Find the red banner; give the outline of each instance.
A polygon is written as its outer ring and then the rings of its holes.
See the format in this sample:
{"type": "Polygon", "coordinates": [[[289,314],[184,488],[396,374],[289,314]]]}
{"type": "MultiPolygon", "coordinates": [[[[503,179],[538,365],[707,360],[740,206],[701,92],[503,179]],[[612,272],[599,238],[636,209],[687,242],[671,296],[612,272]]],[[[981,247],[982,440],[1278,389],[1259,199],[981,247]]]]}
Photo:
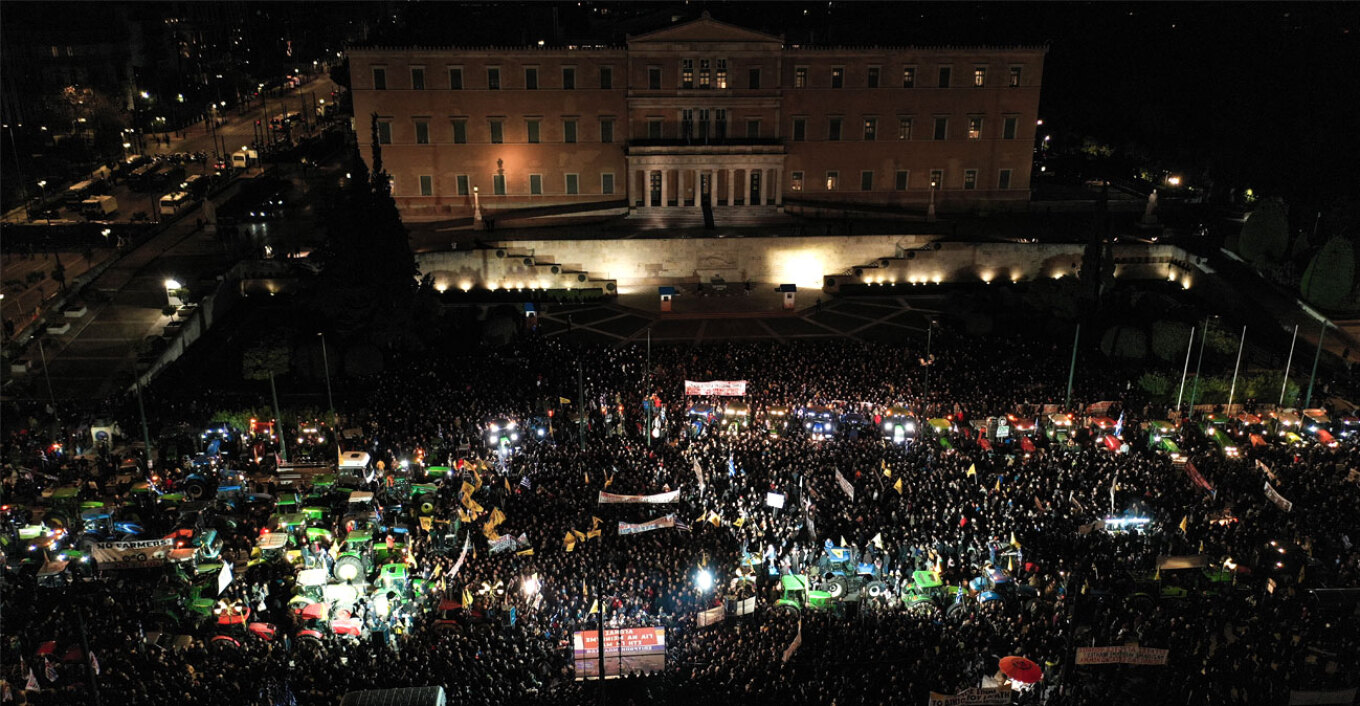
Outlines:
{"type": "Polygon", "coordinates": [[[742,396],[746,394],[747,381],[743,380],[735,381],[712,381],[702,382],[685,380],[685,395],[694,396],[742,396]]]}
{"type": "Polygon", "coordinates": [[[1185,463],[1185,469],[1192,482],[1210,492],[1214,491],[1213,487],[1199,472],[1191,462],[1185,463]]]}

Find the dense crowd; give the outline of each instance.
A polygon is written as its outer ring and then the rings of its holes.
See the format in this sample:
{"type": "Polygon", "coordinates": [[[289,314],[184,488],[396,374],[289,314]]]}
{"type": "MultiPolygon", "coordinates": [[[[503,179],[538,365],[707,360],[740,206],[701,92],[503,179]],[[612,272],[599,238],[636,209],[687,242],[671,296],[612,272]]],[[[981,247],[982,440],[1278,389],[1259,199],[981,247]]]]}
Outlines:
{"type": "MultiPolygon", "coordinates": [[[[1094,366],[1077,377],[1072,406],[1113,401],[1108,414],[1128,418],[1122,454],[1091,443],[1043,443],[1033,453],[989,451],[969,432],[969,420],[1014,412],[1033,418],[1064,399],[1066,356],[1024,340],[954,340],[944,333],[936,339],[927,398],[921,351],[846,341],[579,350],[533,336],[496,355],[401,360],[340,411],[359,436],[342,442],[388,470],[451,464],[455,475],[440,482],[431,528],[413,528],[408,544],[412,571],[430,580],[428,601],[362,639],[328,636],[321,648],[302,645],[288,604],[291,568],[269,561],[240,572],[227,591],[279,627],[280,638],[222,648],[200,633],[182,650],[146,645],[154,578],[109,571],[56,590],[37,586],[31,571],[6,571],[4,594],[5,678],[16,694],[33,674],[41,690],[27,692],[29,704],[91,703],[85,662],[35,656],[40,643],[79,644],[83,632],[100,665],[98,685],[105,704],[333,704],[350,689],[442,684],[455,702],[576,704],[594,698],[595,684],[573,680],[571,634],[598,624],[666,627],[669,647],[664,673],[624,677],[609,688],[634,703],[726,698],[742,703],[849,704],[924,703],[930,691],[951,694],[995,678],[1000,657],[1022,655],[1044,668],[1044,681],[1016,698],[1055,703],[1283,704],[1293,690],[1353,687],[1360,669],[1355,615],[1332,612],[1307,593],[1310,587],[1355,587],[1360,577],[1354,509],[1360,506],[1360,449],[1352,444],[1244,447],[1239,458],[1189,440],[1186,455],[1213,492],[1192,483],[1181,463],[1151,448],[1135,420],[1160,418],[1116,370],[1094,366]],[[995,606],[909,610],[898,600],[792,613],[775,609],[780,574],[813,573],[827,543],[849,546],[888,583],[904,585],[915,570],[936,569],[947,586],[964,586],[990,568],[1002,569],[1027,592],[995,606]],[[920,418],[948,415],[960,428],[949,451],[923,431],[913,444],[894,444],[871,432],[817,441],[795,428],[773,436],[762,421],[769,407],[815,405],[873,416],[893,404],[908,404],[920,418]],[[1134,578],[1154,574],[1159,556],[1200,554],[1238,567],[1230,590],[1132,604],[1134,578]],[[747,380],[754,421],[743,433],[688,435],[684,380],[747,380]],[[1166,666],[1073,666],[1073,648],[1131,643],[1170,650],[1166,666]],[[488,423],[497,419],[550,419],[551,433],[503,453],[487,447],[488,423]],[[514,551],[493,552],[459,495],[464,481],[477,485],[476,503],[505,515],[495,533],[525,539],[514,551]],[[720,604],[729,590],[758,597],[757,612],[699,628],[696,613],[720,604]],[[479,609],[458,631],[440,630],[433,620],[439,600],[463,601],[471,593],[479,609]],[[681,493],[674,505],[599,505],[597,493],[681,493]],[[1272,541],[1307,552],[1306,564],[1276,573],[1262,556],[1272,541]],[[648,440],[641,400],[652,393],[665,405],[664,434],[648,440]],[[671,513],[679,525],[626,537],[615,532],[617,522],[644,522],[671,513]],[[1275,474],[1273,486],[1294,504],[1288,513],[1265,497],[1260,461],[1275,474]],[[1147,518],[1129,530],[1091,525],[1110,516],[1147,518]],[[694,581],[701,569],[717,579],[711,590],[694,581]],[[788,498],[782,510],[765,503],[769,491],[788,498]],[[584,447],[574,414],[586,408],[584,447]]],[[[62,462],[35,454],[49,443],[34,424],[7,431],[5,498],[21,498],[58,484],[116,473],[117,458],[107,454],[62,462]]],[[[166,393],[151,402],[156,419],[207,422],[215,401],[166,393]]],[[[248,553],[271,510],[258,507],[224,536],[227,554],[248,553]]],[[[170,489],[187,472],[168,463],[159,470],[170,489]]],[[[265,491],[269,459],[247,469],[265,491]]]]}

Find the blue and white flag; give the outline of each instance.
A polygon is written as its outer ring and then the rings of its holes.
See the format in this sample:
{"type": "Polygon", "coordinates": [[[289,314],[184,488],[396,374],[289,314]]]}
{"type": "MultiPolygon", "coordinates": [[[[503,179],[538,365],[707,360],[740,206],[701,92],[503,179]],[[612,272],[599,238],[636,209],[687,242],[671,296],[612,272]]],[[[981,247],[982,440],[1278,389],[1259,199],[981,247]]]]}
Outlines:
{"type": "Polygon", "coordinates": [[[727,466],[730,478],[736,475],[736,469],[733,456],[731,452],[729,452],[729,457],[727,460],[727,466]]]}
{"type": "Polygon", "coordinates": [[[532,484],[529,477],[527,475],[522,478],[519,484],[527,490],[532,489],[532,484]]]}
{"type": "Polygon", "coordinates": [[[1117,421],[1114,428],[1114,435],[1118,437],[1122,436],[1122,432],[1124,424],[1125,416],[1122,410],[1120,416],[1117,421]]]}

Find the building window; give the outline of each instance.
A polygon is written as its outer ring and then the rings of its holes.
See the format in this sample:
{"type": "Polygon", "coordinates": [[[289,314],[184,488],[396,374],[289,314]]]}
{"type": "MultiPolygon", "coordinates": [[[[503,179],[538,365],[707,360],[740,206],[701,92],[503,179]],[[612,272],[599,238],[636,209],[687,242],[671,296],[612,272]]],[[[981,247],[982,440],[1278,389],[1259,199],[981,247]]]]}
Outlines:
{"type": "Polygon", "coordinates": [[[942,189],[944,186],[944,174],[943,170],[937,170],[930,170],[930,188],[935,189],[942,189]]]}
{"type": "Polygon", "coordinates": [[[758,67],[752,67],[748,69],[748,88],[755,90],[760,89],[761,79],[761,69],[758,67]]]}
{"type": "Polygon", "coordinates": [[[579,194],[579,174],[566,174],[565,178],[566,194],[571,195],[575,195],[579,194]]]}
{"type": "Polygon", "coordinates": [[[425,90],[425,71],[424,67],[413,67],[410,69],[411,75],[411,86],[412,90],[425,90]]]}
{"type": "Polygon", "coordinates": [[[1006,190],[1010,189],[1012,170],[1008,169],[1003,169],[999,171],[998,188],[1001,190],[1006,190]]]}
{"type": "Polygon", "coordinates": [[[904,67],[903,71],[902,86],[904,88],[914,88],[915,82],[915,75],[916,71],[915,67],[904,67]]]}
{"type": "Polygon", "coordinates": [[[387,90],[387,83],[386,68],[382,67],[375,67],[372,69],[373,83],[373,90],[387,90]]]}
{"type": "Polygon", "coordinates": [[[527,67],[525,70],[525,90],[538,90],[538,68],[534,67],[527,67]]]}
{"type": "Polygon", "coordinates": [[[842,118],[838,117],[831,117],[829,121],[828,140],[833,141],[838,141],[841,139],[842,125],[842,118]]]}
{"type": "Polygon", "coordinates": [[[902,191],[907,190],[909,181],[909,171],[905,170],[897,170],[895,173],[895,190],[902,191]]]}
{"type": "Polygon", "coordinates": [[[1009,68],[1009,87],[1016,88],[1021,86],[1022,67],[1014,66],[1009,68]]]}
{"type": "Polygon", "coordinates": [[[701,88],[706,89],[711,87],[711,79],[710,70],[711,63],[709,59],[700,59],[699,86],[701,88]]]}
{"type": "Polygon", "coordinates": [[[933,140],[945,140],[947,137],[948,117],[936,117],[934,121],[934,129],[933,140]]]}
{"type": "Polygon", "coordinates": [[[602,119],[600,126],[600,142],[606,144],[614,142],[614,121],[611,119],[602,119]]]}
{"type": "Polygon", "coordinates": [[[429,144],[429,125],[427,121],[418,121],[414,123],[415,131],[415,138],[416,144],[425,145],[429,144]]]}
{"type": "Polygon", "coordinates": [[[790,191],[800,192],[803,191],[804,179],[804,173],[801,171],[795,171],[791,173],[790,191]]]}
{"type": "Polygon", "coordinates": [[[605,66],[599,68],[599,88],[605,90],[612,90],[612,67],[605,66]]]}
{"type": "Polygon", "coordinates": [[[614,173],[603,173],[601,176],[601,193],[604,195],[610,195],[614,194],[614,173]]]}
{"type": "Polygon", "coordinates": [[[908,140],[912,139],[912,118],[899,118],[897,137],[900,140],[908,140]]]}
{"type": "Polygon", "coordinates": [[[716,59],[716,88],[721,89],[728,89],[728,82],[727,59],[716,59]]]}
{"type": "Polygon", "coordinates": [[[433,177],[429,175],[421,175],[419,178],[419,187],[421,196],[433,196],[433,177]]]}
{"type": "Polygon", "coordinates": [[[1015,116],[1004,117],[1003,124],[1003,139],[1011,140],[1016,138],[1016,136],[1018,121],[1015,116]]]}
{"type": "Polygon", "coordinates": [[[649,90],[661,90],[661,84],[662,72],[661,67],[655,66],[650,66],[648,69],[648,86],[649,90]]]}
{"type": "Polygon", "coordinates": [[[973,140],[981,140],[982,132],[983,117],[968,117],[968,139],[973,140]]]}
{"type": "Polygon", "coordinates": [[[866,141],[874,141],[876,137],[877,118],[865,118],[863,128],[863,139],[866,141]]]}
{"type": "Polygon", "coordinates": [[[794,79],[794,88],[808,88],[808,67],[796,67],[794,79]]]}
{"type": "Polygon", "coordinates": [[[845,69],[842,67],[833,67],[831,71],[831,88],[842,88],[843,86],[845,69]]]}
{"type": "Polygon", "coordinates": [[[861,191],[873,191],[873,171],[866,170],[861,172],[861,191]]]}
{"type": "Polygon", "coordinates": [[[459,90],[463,89],[463,71],[461,67],[451,67],[448,69],[449,75],[449,85],[451,90],[459,90]]]}
{"type": "Polygon", "coordinates": [[[974,69],[973,84],[976,87],[985,87],[986,68],[979,67],[974,69]]]}
{"type": "Polygon", "coordinates": [[[503,122],[499,120],[493,120],[489,122],[490,136],[490,142],[494,144],[499,144],[503,143],[503,122]]]}
{"type": "Polygon", "coordinates": [[[717,139],[724,139],[726,136],[726,119],[727,111],[724,109],[714,109],[714,134],[717,139]]]}
{"type": "Polygon", "coordinates": [[[826,171],[825,184],[826,190],[831,191],[836,190],[839,176],[838,171],[826,171]]]}
{"type": "Polygon", "coordinates": [[[469,176],[460,174],[456,176],[456,185],[457,195],[465,196],[470,194],[469,181],[469,176]]]}
{"type": "Polygon", "coordinates": [[[747,120],[746,125],[746,137],[750,139],[758,139],[760,136],[760,120],[757,119],[753,120],[747,120]]]}
{"type": "Polygon", "coordinates": [[[453,142],[456,144],[467,144],[467,121],[463,119],[452,120],[453,134],[453,142]]]}
{"type": "Polygon", "coordinates": [[[534,119],[526,120],[527,143],[534,144],[540,143],[540,120],[534,119]]]}
{"type": "Polygon", "coordinates": [[[951,78],[952,68],[948,66],[941,66],[938,71],[938,88],[949,88],[951,78]]]}
{"type": "Polygon", "coordinates": [[[487,68],[487,88],[491,90],[499,90],[501,86],[500,68],[496,67],[487,68]]]}
{"type": "Polygon", "coordinates": [[[378,128],[378,140],[379,144],[392,144],[391,121],[380,121],[377,126],[378,128]]]}
{"type": "Polygon", "coordinates": [[[965,171],[964,188],[966,190],[972,190],[976,189],[977,175],[977,169],[970,169],[965,171]]]}
{"type": "Polygon", "coordinates": [[[531,174],[529,178],[530,188],[530,195],[542,195],[543,192],[542,187],[542,176],[539,174],[531,174]]]}
{"type": "Polygon", "coordinates": [[[493,195],[502,196],[506,195],[506,180],[504,174],[493,175],[493,195]]]}
{"type": "Polygon", "coordinates": [[[869,67],[867,71],[867,88],[879,88],[880,69],[879,67],[869,67]]]}
{"type": "Polygon", "coordinates": [[[792,130],[793,140],[800,142],[806,140],[806,118],[793,118],[792,130]]]}
{"type": "Polygon", "coordinates": [[[563,125],[564,143],[577,143],[577,120],[572,119],[570,120],[564,120],[563,125]]]}
{"type": "Polygon", "coordinates": [[[694,63],[693,59],[682,59],[682,68],[681,87],[686,89],[693,88],[694,78],[694,63]]]}
{"type": "Polygon", "coordinates": [[[576,87],[576,71],[575,67],[563,67],[562,72],[562,84],[564,90],[574,90],[576,87]]]}
{"type": "Polygon", "coordinates": [[[662,139],[663,131],[662,127],[663,121],[660,119],[648,119],[648,139],[662,139]]]}

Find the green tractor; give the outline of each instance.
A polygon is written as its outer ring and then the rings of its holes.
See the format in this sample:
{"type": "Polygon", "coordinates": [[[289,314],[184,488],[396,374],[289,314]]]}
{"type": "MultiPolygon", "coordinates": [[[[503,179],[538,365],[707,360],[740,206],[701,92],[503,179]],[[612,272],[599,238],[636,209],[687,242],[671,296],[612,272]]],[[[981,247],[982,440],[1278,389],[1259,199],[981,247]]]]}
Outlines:
{"type": "Polygon", "coordinates": [[[336,559],[333,569],[333,574],[336,579],[347,582],[362,581],[367,577],[373,565],[373,536],[371,530],[365,529],[357,529],[349,532],[346,536],[344,542],[344,547],[336,559]]]}
{"type": "Polygon", "coordinates": [[[782,596],[775,602],[775,610],[785,612],[797,613],[806,608],[816,610],[825,610],[830,608],[834,602],[830,592],[809,589],[809,580],[807,575],[781,575],[782,596]]]}

